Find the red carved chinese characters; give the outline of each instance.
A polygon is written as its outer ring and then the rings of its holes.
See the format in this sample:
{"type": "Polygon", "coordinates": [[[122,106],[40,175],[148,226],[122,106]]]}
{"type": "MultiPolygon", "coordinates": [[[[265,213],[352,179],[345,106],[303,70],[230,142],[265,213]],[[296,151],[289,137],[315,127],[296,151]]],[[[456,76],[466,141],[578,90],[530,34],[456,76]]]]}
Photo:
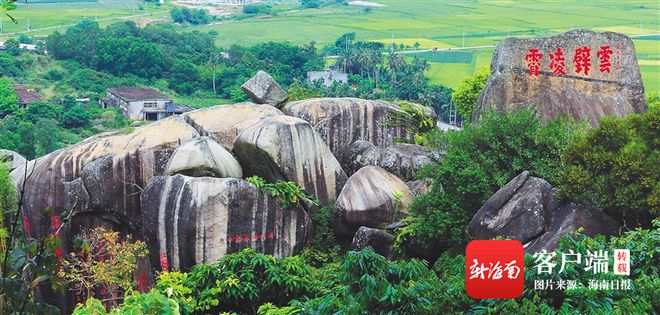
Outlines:
{"type": "Polygon", "coordinates": [[[599,67],[600,72],[606,72],[610,73],[611,71],[610,55],[613,53],[609,46],[601,46],[599,51],[597,52],[597,56],[600,60],[599,67]]]}
{"type": "Polygon", "coordinates": [[[566,75],[565,64],[565,58],[563,52],[561,48],[557,48],[555,52],[554,53],[550,53],[549,56],[551,60],[549,67],[553,72],[553,74],[564,75],[566,75]]]}
{"type": "Polygon", "coordinates": [[[584,46],[575,50],[575,54],[573,60],[575,67],[575,72],[578,73],[583,72],[586,77],[589,73],[589,70],[591,66],[591,48],[584,46]]]}
{"type": "Polygon", "coordinates": [[[168,258],[166,253],[160,253],[160,263],[161,269],[162,271],[166,271],[169,270],[169,265],[168,258]]]}
{"type": "Polygon", "coordinates": [[[539,74],[539,69],[541,65],[542,54],[540,53],[539,53],[538,49],[530,49],[528,53],[525,57],[525,61],[526,61],[530,72],[529,73],[530,77],[531,75],[538,76],[539,74]]]}

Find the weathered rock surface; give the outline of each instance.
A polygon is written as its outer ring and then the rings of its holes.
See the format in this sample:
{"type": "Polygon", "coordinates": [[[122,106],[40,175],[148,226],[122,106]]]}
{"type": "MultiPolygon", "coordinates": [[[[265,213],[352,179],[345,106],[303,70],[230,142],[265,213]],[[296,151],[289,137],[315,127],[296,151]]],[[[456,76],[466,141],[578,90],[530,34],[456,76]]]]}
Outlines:
{"type": "Polygon", "coordinates": [[[500,236],[518,240],[524,244],[528,252],[535,252],[543,249],[552,250],[558,245],[558,240],[567,233],[574,231],[579,227],[585,227],[585,233],[589,235],[602,234],[609,235],[616,232],[617,225],[615,221],[600,211],[573,204],[561,205],[557,201],[555,188],[543,179],[532,177],[525,171],[517,176],[499,190],[484,204],[468,225],[469,232],[478,239],[489,239],[500,236]]]}
{"type": "Polygon", "coordinates": [[[311,233],[311,222],[305,211],[300,207],[289,209],[283,209],[278,200],[245,181],[239,179],[203,177],[189,177],[181,175],[162,177],[153,177],[142,194],[142,206],[145,212],[145,239],[149,247],[152,264],[161,266],[162,269],[188,270],[196,264],[215,261],[227,254],[236,252],[246,248],[278,257],[293,255],[299,252],[309,240],[311,233]]]}
{"type": "Polygon", "coordinates": [[[408,187],[411,189],[412,193],[416,196],[425,194],[430,192],[432,183],[432,180],[427,178],[427,179],[420,180],[416,180],[407,182],[408,187]]]}
{"type": "Polygon", "coordinates": [[[241,88],[256,104],[268,104],[274,106],[280,106],[287,100],[288,96],[287,94],[273,78],[267,73],[263,71],[258,71],[254,77],[244,83],[241,88]]]}
{"type": "Polygon", "coordinates": [[[546,216],[550,216],[557,207],[554,189],[547,181],[534,177],[530,177],[528,172],[523,172],[494,194],[482,207],[477,213],[468,226],[471,233],[479,239],[488,239],[498,236],[515,239],[524,243],[539,235],[544,229],[545,220],[546,216]]]}
{"type": "Polygon", "coordinates": [[[303,120],[293,117],[281,115],[263,119],[240,134],[234,144],[234,151],[237,158],[243,167],[244,174],[248,176],[257,175],[270,182],[283,181],[292,181],[297,183],[308,193],[317,197],[323,206],[329,204],[336,199],[347,178],[339,163],[319,135],[310,124],[303,120]]]}
{"type": "Polygon", "coordinates": [[[562,237],[576,230],[580,227],[584,228],[584,234],[589,236],[604,235],[615,235],[618,231],[619,226],[617,222],[601,211],[572,203],[569,203],[559,208],[549,220],[546,226],[545,233],[524,245],[526,251],[532,253],[543,251],[541,250],[551,251],[557,248],[562,237]]]}
{"type": "Polygon", "coordinates": [[[232,150],[234,141],[242,131],[264,118],[276,115],[282,115],[281,111],[274,107],[265,105],[259,105],[252,103],[241,103],[233,105],[223,105],[206,108],[187,113],[183,116],[189,124],[193,126],[198,131],[200,135],[211,137],[230,151],[232,150]]]}
{"type": "Polygon", "coordinates": [[[315,98],[286,104],[282,109],[285,114],[301,118],[311,123],[328,145],[336,157],[342,157],[350,144],[358,140],[366,140],[377,146],[392,146],[397,138],[408,138],[404,127],[387,125],[388,113],[395,111],[402,113],[401,108],[397,105],[384,101],[368,100],[353,98],[315,98]]]}
{"type": "Polygon", "coordinates": [[[413,180],[417,171],[424,166],[440,158],[440,154],[427,147],[411,144],[395,144],[384,148],[375,146],[368,141],[358,140],[349,146],[347,151],[343,158],[343,165],[346,172],[351,175],[361,168],[368,165],[379,166],[402,179],[408,181],[413,180]]]}
{"type": "Polygon", "coordinates": [[[223,178],[225,177],[242,178],[242,170],[240,165],[236,159],[231,154],[215,141],[208,137],[198,137],[184,144],[176,149],[170,159],[166,167],[165,173],[169,175],[180,174],[198,177],[207,176],[223,178]]]}
{"type": "Polygon", "coordinates": [[[16,152],[10,150],[0,149],[0,163],[5,163],[8,167],[10,172],[15,169],[26,164],[26,159],[22,156],[16,152]]]}
{"type": "Polygon", "coordinates": [[[602,116],[624,116],[631,113],[639,113],[646,110],[643,84],[638,65],[633,41],[625,35],[609,32],[599,33],[586,30],[573,30],[553,36],[528,39],[508,38],[499,44],[496,48],[491,65],[491,75],[478,101],[473,121],[486,109],[493,108],[499,111],[508,111],[535,106],[542,121],[546,122],[560,115],[571,116],[577,120],[588,119],[596,126],[602,116]],[[590,69],[586,76],[584,69],[577,73],[574,58],[577,48],[588,47],[590,51],[590,69]],[[554,57],[558,48],[562,50],[565,61],[565,75],[556,74],[550,67],[552,53],[554,57]],[[531,75],[526,56],[531,49],[537,49],[541,56],[538,76],[531,75]],[[611,52],[609,61],[611,72],[600,71],[601,60],[598,54],[602,46],[609,46],[611,52]]]}
{"type": "Polygon", "coordinates": [[[351,250],[359,250],[368,247],[370,247],[377,253],[388,258],[392,258],[393,254],[392,246],[394,241],[393,235],[376,229],[362,226],[358,230],[353,238],[351,245],[351,250]]]}
{"type": "Polygon", "coordinates": [[[360,226],[378,228],[398,220],[404,213],[406,208],[412,199],[412,193],[408,187],[403,181],[382,168],[375,166],[367,166],[362,168],[349,178],[341,192],[333,209],[332,218],[333,230],[339,235],[353,235],[360,226]]]}

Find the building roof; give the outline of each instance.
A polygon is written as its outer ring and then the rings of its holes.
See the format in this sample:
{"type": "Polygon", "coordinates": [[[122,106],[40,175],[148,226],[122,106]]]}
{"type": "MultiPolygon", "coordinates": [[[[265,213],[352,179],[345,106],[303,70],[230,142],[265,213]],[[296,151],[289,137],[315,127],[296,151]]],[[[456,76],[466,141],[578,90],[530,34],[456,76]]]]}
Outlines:
{"type": "Polygon", "coordinates": [[[20,106],[25,106],[38,101],[41,102],[46,102],[45,98],[39,94],[33,91],[29,90],[23,85],[14,85],[13,88],[17,94],[19,101],[20,106]]]}
{"type": "Polygon", "coordinates": [[[347,83],[348,81],[348,74],[344,73],[334,70],[327,70],[325,71],[311,71],[307,72],[307,79],[309,83],[313,83],[318,80],[322,80],[323,85],[327,87],[331,86],[334,82],[347,83]]]}
{"type": "Polygon", "coordinates": [[[171,98],[163,94],[157,90],[153,88],[124,87],[120,87],[116,88],[112,88],[108,89],[108,92],[114,94],[119,97],[125,101],[157,100],[171,100],[171,98]]]}

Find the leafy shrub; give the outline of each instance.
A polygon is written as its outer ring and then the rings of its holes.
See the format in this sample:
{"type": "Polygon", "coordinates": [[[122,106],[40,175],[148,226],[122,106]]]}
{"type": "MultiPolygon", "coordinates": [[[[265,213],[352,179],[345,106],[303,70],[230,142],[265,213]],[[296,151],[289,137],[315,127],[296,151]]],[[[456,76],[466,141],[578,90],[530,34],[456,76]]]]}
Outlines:
{"type": "Polygon", "coordinates": [[[268,183],[263,179],[257,176],[251,176],[245,180],[254,185],[258,188],[267,192],[273,197],[277,197],[284,207],[294,207],[299,206],[301,201],[306,201],[318,207],[319,203],[315,196],[309,195],[298,185],[294,182],[282,181],[275,183],[268,183]]]}
{"type": "Polygon", "coordinates": [[[397,139],[398,141],[405,142],[411,142],[420,145],[430,145],[429,140],[431,138],[431,134],[436,127],[434,118],[431,114],[433,110],[432,108],[425,109],[424,105],[414,103],[406,101],[401,101],[399,104],[402,111],[391,111],[388,115],[388,119],[382,124],[389,126],[403,126],[407,134],[412,136],[411,140],[403,139],[397,139]]]}
{"type": "Polygon", "coordinates": [[[571,123],[558,120],[549,122],[545,127],[530,109],[506,114],[485,113],[477,125],[468,125],[461,131],[439,134],[435,140],[439,150],[446,150],[445,158],[420,172],[422,176],[434,177],[430,193],[415,198],[410,207],[410,225],[403,230],[404,235],[398,237],[399,244],[405,240],[405,236],[414,237],[423,245],[428,247],[432,244],[445,245],[452,244],[457,248],[462,248],[469,238],[466,227],[469,221],[483,204],[491,195],[517,175],[525,170],[552,183],[557,182],[558,175],[562,167],[561,154],[565,147],[571,140],[578,127],[571,123]]]}
{"type": "Polygon", "coordinates": [[[333,230],[331,226],[332,206],[331,204],[320,209],[311,215],[312,224],[314,228],[314,235],[310,246],[304,249],[301,256],[308,264],[317,267],[339,260],[339,255],[340,249],[333,230]]]}
{"type": "Polygon", "coordinates": [[[160,293],[152,290],[151,292],[145,293],[141,293],[134,291],[128,292],[122,304],[117,308],[109,312],[105,310],[101,301],[95,298],[88,299],[85,304],[78,304],[73,312],[74,315],[118,315],[122,314],[167,315],[176,315],[180,314],[178,305],[175,301],[160,293]]]}
{"type": "Polygon", "coordinates": [[[650,226],[651,218],[660,215],[660,133],[660,108],[654,107],[648,113],[631,115],[624,118],[603,117],[598,128],[589,130],[571,144],[563,155],[566,167],[561,173],[559,184],[562,197],[571,199],[604,209],[604,211],[626,225],[639,226],[650,226]]]}
{"type": "Polygon", "coordinates": [[[458,112],[468,121],[473,114],[475,105],[479,96],[484,88],[490,75],[488,69],[483,69],[470,76],[466,77],[458,86],[452,95],[452,100],[454,103],[458,112]]]}
{"type": "Polygon", "coordinates": [[[183,279],[179,277],[173,281],[172,276],[159,277],[157,288],[163,295],[171,292],[170,296],[179,301],[183,301],[193,312],[204,313],[216,313],[226,311],[235,311],[243,313],[256,313],[258,306],[269,302],[278,305],[283,305],[292,299],[301,297],[310,287],[310,268],[301,258],[296,256],[278,259],[271,256],[257,253],[250,249],[246,249],[238,253],[227,255],[215,263],[198,265],[183,279]]]}

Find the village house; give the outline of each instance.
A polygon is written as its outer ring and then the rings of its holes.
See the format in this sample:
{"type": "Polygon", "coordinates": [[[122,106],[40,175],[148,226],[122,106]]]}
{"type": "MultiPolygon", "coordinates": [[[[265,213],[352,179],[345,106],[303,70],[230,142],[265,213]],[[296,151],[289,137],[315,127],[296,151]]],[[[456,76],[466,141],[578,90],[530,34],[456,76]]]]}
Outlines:
{"type": "Polygon", "coordinates": [[[134,120],[145,120],[154,121],[192,110],[192,108],[185,106],[175,106],[172,99],[153,88],[123,87],[113,88],[107,90],[107,97],[101,100],[102,107],[116,107],[121,109],[125,117],[134,120]]]}
{"type": "Polygon", "coordinates": [[[18,97],[20,108],[26,108],[30,104],[37,102],[46,102],[45,98],[33,90],[29,89],[22,85],[13,85],[13,88],[16,93],[18,97]]]}
{"type": "Polygon", "coordinates": [[[313,83],[320,80],[322,82],[323,86],[328,87],[332,86],[334,82],[338,82],[339,84],[343,84],[348,83],[348,75],[333,69],[322,71],[311,71],[307,72],[307,82],[312,85],[313,83]]]}

